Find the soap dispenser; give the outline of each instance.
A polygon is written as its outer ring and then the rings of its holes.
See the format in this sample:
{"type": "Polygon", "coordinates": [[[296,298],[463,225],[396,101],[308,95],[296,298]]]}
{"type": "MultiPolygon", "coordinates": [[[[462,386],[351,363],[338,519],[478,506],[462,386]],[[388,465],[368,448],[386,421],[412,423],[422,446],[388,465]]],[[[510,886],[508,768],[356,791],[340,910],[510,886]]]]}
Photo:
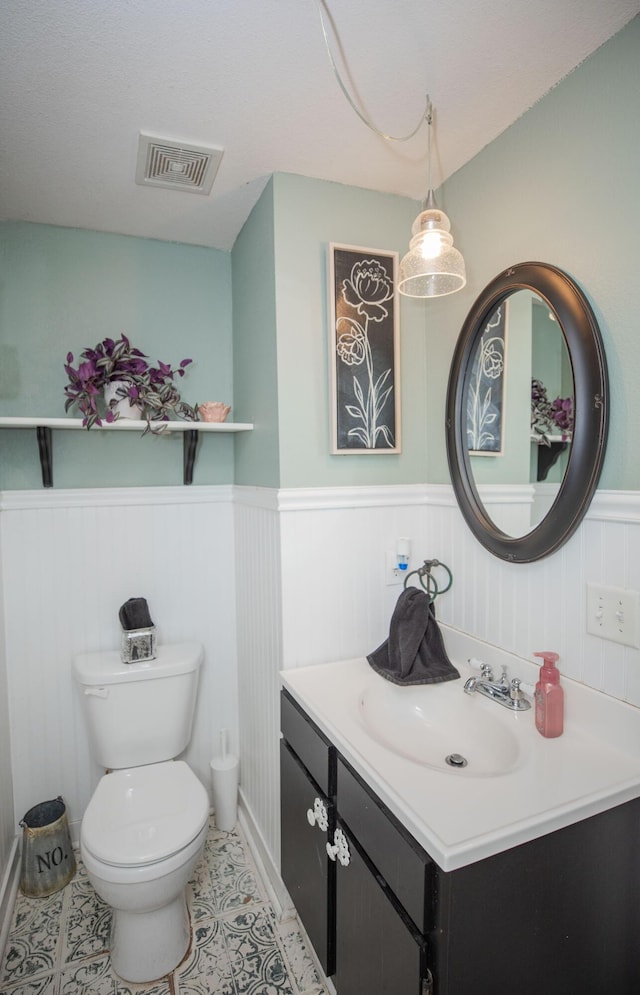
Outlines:
{"type": "Polygon", "coordinates": [[[546,651],[533,654],[543,659],[538,681],[535,687],[535,721],[536,727],[541,734],[548,738],[554,738],[560,736],[563,731],[564,697],[563,690],[560,684],[560,674],[556,664],[559,658],[558,653],[546,651]]]}

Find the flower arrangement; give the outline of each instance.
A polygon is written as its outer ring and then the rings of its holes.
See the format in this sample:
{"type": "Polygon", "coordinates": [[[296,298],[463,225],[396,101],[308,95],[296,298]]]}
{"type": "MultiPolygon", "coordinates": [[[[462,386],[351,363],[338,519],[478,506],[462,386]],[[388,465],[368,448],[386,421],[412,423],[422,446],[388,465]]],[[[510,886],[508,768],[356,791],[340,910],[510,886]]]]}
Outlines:
{"type": "Polygon", "coordinates": [[[572,435],[574,422],[573,401],[571,397],[562,398],[558,396],[553,402],[548,401],[547,390],[539,379],[533,378],[531,384],[531,431],[536,443],[550,446],[551,442],[549,438],[550,434],[560,434],[563,441],[570,441],[572,435]]]}
{"type": "Polygon", "coordinates": [[[73,366],[75,356],[69,351],[64,367],[70,382],[65,387],[65,412],[76,404],[82,415],[83,426],[89,429],[95,424],[101,427],[103,419],[109,425],[119,418],[117,407],[119,401],[127,399],[132,406],[140,408],[147,423],[145,431],[160,431],[152,426],[152,422],[165,421],[172,415],[189,420],[198,420],[197,409],[183,401],[174,381],[184,376],[191,359],[183,359],[176,369],[160,361],[154,366],[149,365],[147,356],[132,345],[126,336],[122,335],[118,340],[106,338],[94,347],[82,351],[77,368],[73,366]],[[118,384],[114,397],[108,403],[104,399],[104,387],[114,383],[118,384]]]}

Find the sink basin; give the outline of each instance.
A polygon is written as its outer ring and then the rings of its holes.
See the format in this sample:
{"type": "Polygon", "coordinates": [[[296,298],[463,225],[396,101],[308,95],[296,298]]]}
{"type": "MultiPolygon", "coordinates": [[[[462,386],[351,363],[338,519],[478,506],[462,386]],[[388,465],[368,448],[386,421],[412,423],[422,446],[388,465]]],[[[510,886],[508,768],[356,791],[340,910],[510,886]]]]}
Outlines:
{"type": "Polygon", "coordinates": [[[361,724],[369,735],[388,750],[415,763],[460,777],[484,777],[497,776],[511,772],[521,760],[521,750],[517,735],[518,717],[496,703],[464,694],[462,681],[458,680],[439,684],[401,687],[376,676],[359,694],[358,711],[361,724]]]}
{"type": "Polygon", "coordinates": [[[404,687],[392,684],[375,673],[364,657],[288,669],[281,674],[284,687],[357,775],[373,789],[382,802],[444,871],[455,870],[640,797],[640,709],[563,676],[566,706],[564,734],[548,740],[536,732],[534,710],[515,712],[477,694],[466,695],[462,686],[473,670],[464,662],[471,657],[488,658],[498,672],[504,664],[509,674],[534,684],[539,670],[533,663],[482,642],[442,624],[448,654],[461,674],[461,679],[441,684],[404,687]],[[469,762],[463,769],[448,767],[445,757],[458,752],[469,762]]]}

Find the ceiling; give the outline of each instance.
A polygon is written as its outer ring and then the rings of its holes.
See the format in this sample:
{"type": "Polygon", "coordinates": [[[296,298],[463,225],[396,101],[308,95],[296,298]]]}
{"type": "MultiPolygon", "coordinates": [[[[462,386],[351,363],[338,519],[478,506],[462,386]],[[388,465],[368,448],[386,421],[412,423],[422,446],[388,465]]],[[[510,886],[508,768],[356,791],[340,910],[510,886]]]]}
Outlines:
{"type": "MultiPolygon", "coordinates": [[[[375,135],[358,118],[340,90],[325,47],[318,7],[321,0],[0,0],[0,218],[99,230],[229,249],[272,172],[288,172],[420,199],[426,192],[426,127],[409,141],[390,143],[375,135]],[[139,132],[187,143],[225,148],[213,190],[208,196],[135,184],[139,132]]],[[[473,157],[640,10],[638,0],[370,0],[323,0],[333,54],[363,113],[382,131],[400,137],[412,131],[423,117],[427,92],[434,104],[433,183],[435,187],[473,157]]]]}

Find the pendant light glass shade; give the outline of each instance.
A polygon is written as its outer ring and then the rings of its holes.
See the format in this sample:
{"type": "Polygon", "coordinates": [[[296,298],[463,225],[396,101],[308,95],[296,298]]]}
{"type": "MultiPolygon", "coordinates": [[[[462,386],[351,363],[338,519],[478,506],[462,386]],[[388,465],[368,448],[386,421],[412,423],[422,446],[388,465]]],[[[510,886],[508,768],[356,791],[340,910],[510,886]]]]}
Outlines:
{"type": "Polygon", "coordinates": [[[437,207],[433,191],[429,190],[425,208],[413,223],[409,250],[400,263],[398,285],[399,292],[406,296],[420,298],[444,296],[462,289],[467,284],[464,260],[460,252],[454,247],[447,215],[437,207]]]}

